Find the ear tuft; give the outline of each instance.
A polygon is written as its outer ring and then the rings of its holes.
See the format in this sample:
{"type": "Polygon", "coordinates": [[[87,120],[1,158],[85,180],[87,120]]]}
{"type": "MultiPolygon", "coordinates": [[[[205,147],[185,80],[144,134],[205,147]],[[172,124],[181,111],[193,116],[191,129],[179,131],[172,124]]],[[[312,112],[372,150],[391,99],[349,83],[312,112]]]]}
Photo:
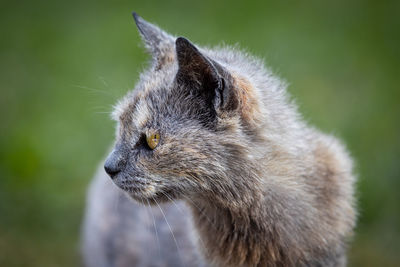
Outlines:
{"type": "Polygon", "coordinates": [[[134,18],[136,24],[138,24],[138,21],[142,18],[134,11],[133,10],[132,15],[134,18]]]}
{"type": "Polygon", "coordinates": [[[146,41],[152,41],[151,38],[154,38],[161,34],[161,30],[156,27],[150,23],[149,23],[142,18],[135,12],[132,13],[132,14],[137,27],[140,33],[145,40],[146,41]]]}
{"type": "Polygon", "coordinates": [[[154,60],[156,69],[160,69],[166,64],[174,61],[174,37],[173,37],[156,26],[148,22],[142,18],[135,12],[132,13],[135,22],[141,36],[144,41],[146,47],[152,55],[154,60]]]}

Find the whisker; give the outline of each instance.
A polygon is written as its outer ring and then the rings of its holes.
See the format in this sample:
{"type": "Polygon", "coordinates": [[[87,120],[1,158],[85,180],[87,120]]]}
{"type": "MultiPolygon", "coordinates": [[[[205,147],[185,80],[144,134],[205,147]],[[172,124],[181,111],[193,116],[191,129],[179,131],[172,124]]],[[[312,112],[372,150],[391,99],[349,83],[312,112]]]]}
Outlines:
{"type": "Polygon", "coordinates": [[[167,197],[175,206],[178,210],[180,210],[184,215],[184,213],[181,208],[177,205],[175,201],[171,198],[170,197],[166,192],[160,191],[163,195],[167,197]]]}
{"type": "Polygon", "coordinates": [[[112,113],[113,107],[110,105],[106,106],[89,106],[87,109],[89,114],[90,112],[93,115],[105,114],[110,116],[112,113]]]}
{"type": "Polygon", "coordinates": [[[105,95],[110,96],[115,100],[116,96],[108,91],[103,90],[89,87],[87,86],[77,85],[76,84],[72,85],[72,86],[82,89],[84,89],[90,92],[97,93],[105,95]]]}
{"type": "Polygon", "coordinates": [[[105,77],[99,76],[98,77],[103,84],[107,87],[109,87],[108,83],[107,83],[104,78],[105,77]]]}
{"type": "Polygon", "coordinates": [[[142,197],[140,197],[140,201],[144,207],[146,212],[146,222],[145,227],[146,231],[148,230],[147,221],[148,220],[150,215],[149,214],[148,208],[145,204],[142,197]]]}
{"type": "Polygon", "coordinates": [[[111,112],[107,111],[102,111],[104,112],[98,111],[100,112],[94,112],[94,114],[111,114],[111,112]]]}
{"type": "MultiPolygon", "coordinates": [[[[171,198],[170,197],[166,192],[160,191],[160,192],[168,198],[175,206],[181,213],[183,216],[187,216],[187,214],[181,209],[182,208],[178,206],[175,201],[171,198]]],[[[202,244],[203,247],[205,247],[205,244],[201,238],[200,234],[197,234],[198,238],[202,244]]]]}
{"type": "Polygon", "coordinates": [[[146,199],[147,203],[147,205],[146,206],[150,208],[150,213],[152,217],[153,221],[153,226],[155,231],[158,247],[158,252],[160,255],[161,251],[161,246],[158,234],[158,231],[156,225],[155,218],[153,213],[152,208],[148,200],[149,199],[146,199]]]}
{"type": "Polygon", "coordinates": [[[183,266],[184,266],[184,265],[180,251],[177,241],[170,225],[162,209],[158,203],[155,198],[152,197],[152,198],[155,202],[160,210],[164,218],[171,233],[175,243],[177,250],[179,258],[183,266]]]}
{"type": "Polygon", "coordinates": [[[182,195],[185,199],[191,202],[197,209],[207,220],[214,228],[216,230],[218,229],[213,220],[211,220],[211,218],[205,213],[204,212],[201,208],[194,203],[195,202],[191,200],[188,196],[184,195],[182,195]]]}

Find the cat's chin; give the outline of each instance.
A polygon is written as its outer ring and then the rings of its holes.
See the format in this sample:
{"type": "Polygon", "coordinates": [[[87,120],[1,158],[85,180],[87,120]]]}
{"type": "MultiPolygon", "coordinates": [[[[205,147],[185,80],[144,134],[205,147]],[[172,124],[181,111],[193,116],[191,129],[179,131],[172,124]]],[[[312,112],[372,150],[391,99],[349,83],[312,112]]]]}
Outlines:
{"type": "Polygon", "coordinates": [[[177,199],[176,194],[175,195],[172,191],[164,190],[157,190],[154,186],[150,185],[145,187],[144,187],[137,190],[124,190],[131,198],[139,202],[139,203],[155,205],[162,203],[173,201],[177,199]]]}

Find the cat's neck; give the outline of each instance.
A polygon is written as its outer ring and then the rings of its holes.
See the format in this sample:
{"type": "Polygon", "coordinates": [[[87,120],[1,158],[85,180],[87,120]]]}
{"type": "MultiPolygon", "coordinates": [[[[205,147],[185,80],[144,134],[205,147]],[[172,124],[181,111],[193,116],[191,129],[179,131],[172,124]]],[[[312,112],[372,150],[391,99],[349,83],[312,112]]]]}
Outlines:
{"type": "Polygon", "coordinates": [[[285,249],[282,245],[274,224],[268,210],[263,207],[262,200],[255,200],[252,206],[247,209],[233,209],[208,200],[192,200],[187,203],[191,206],[194,220],[199,236],[199,240],[198,244],[202,247],[205,256],[218,266],[275,266],[276,262],[290,264],[290,258],[283,254],[285,249]]]}
{"type": "MultiPolygon", "coordinates": [[[[245,171],[240,170],[240,166],[231,172],[230,178],[239,189],[225,194],[212,194],[193,197],[187,202],[191,208],[195,225],[199,236],[199,245],[203,248],[204,256],[217,266],[287,266],[312,265],[312,260],[310,256],[310,248],[315,247],[319,241],[312,229],[316,227],[316,222],[314,210],[309,208],[310,204],[304,198],[299,186],[302,178],[299,169],[285,167],[294,165],[293,161],[300,161],[295,155],[280,152],[267,159],[252,160],[255,162],[265,162],[265,166],[251,165],[251,162],[245,162],[242,166],[251,166],[245,171]],[[239,181],[235,180],[235,173],[246,174],[246,177],[241,176],[239,181]],[[268,179],[264,178],[265,174],[260,170],[268,169],[268,179]],[[240,181],[247,181],[241,184],[240,181]]],[[[303,159],[307,153],[303,153],[303,159]]]]}

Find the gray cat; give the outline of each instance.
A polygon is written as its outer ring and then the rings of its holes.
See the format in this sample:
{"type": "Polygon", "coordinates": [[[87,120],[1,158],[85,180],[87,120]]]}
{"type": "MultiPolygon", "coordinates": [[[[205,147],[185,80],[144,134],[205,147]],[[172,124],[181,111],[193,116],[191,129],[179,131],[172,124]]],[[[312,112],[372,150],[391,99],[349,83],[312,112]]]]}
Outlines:
{"type": "Polygon", "coordinates": [[[232,48],[207,49],[198,47],[183,37],[176,38],[147,22],[134,13],[136,24],[153,60],[150,68],[142,73],[136,87],[116,106],[113,117],[117,122],[115,147],[105,162],[104,169],[100,168],[90,187],[83,231],[83,251],[85,263],[87,267],[132,266],[346,266],[346,246],[355,225],[354,177],[352,173],[352,161],[343,145],[336,138],[321,133],[304,122],[287,94],[285,85],[265,69],[261,61],[232,48]]]}

